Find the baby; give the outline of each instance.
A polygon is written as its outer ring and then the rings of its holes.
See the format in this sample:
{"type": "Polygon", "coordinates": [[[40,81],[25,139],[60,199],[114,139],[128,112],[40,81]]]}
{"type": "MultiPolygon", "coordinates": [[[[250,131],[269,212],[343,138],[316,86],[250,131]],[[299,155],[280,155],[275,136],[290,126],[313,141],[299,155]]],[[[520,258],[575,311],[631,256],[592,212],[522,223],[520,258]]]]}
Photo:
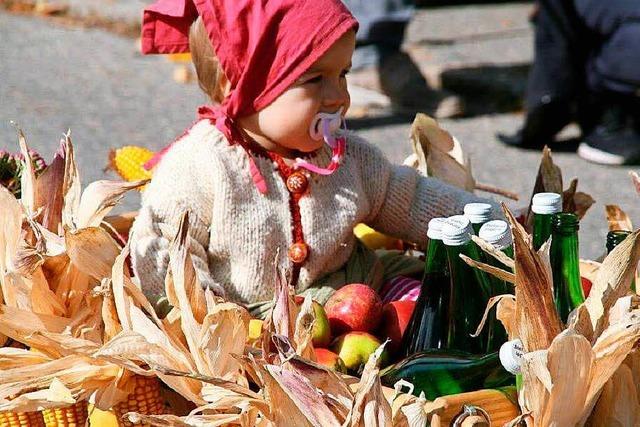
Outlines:
{"type": "Polygon", "coordinates": [[[347,81],[358,23],[339,0],[160,0],[145,11],[142,40],[144,53],[171,53],[191,51],[200,86],[216,106],[200,107],[198,120],[178,139],[151,161],[155,176],[144,193],[141,210],[133,226],[131,240],[133,268],[143,290],[152,301],[163,297],[169,247],[182,213],[189,211],[190,251],[200,283],[229,300],[248,305],[271,299],[276,278],[274,263],[289,273],[297,293],[310,292],[319,300],[326,299],[333,290],[349,282],[363,282],[379,287],[371,271],[355,264],[366,258],[352,231],[355,225],[362,222],[386,234],[425,245],[428,220],[461,212],[464,205],[480,198],[435,179],[425,177],[408,167],[392,165],[378,149],[344,128],[344,117],[350,105],[347,81]]]}

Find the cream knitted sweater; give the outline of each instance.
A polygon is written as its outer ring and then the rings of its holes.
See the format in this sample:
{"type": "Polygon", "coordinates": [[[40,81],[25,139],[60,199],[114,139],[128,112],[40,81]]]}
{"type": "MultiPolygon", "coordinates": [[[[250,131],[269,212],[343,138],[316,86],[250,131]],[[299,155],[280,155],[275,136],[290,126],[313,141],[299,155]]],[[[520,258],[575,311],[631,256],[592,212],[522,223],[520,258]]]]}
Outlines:
{"type": "MultiPolygon", "coordinates": [[[[268,195],[260,194],[250,178],[247,154],[241,146],[230,146],[223,135],[206,119],[194,125],[172,148],[157,167],[152,181],[143,194],[142,206],[131,232],[131,248],[133,267],[144,292],[155,302],[164,292],[164,279],[167,271],[169,245],[176,233],[181,212],[189,211],[191,254],[200,282],[229,299],[243,304],[272,299],[275,281],[274,262],[276,250],[280,249],[279,265],[284,269],[292,267],[286,253],[292,242],[292,216],[289,203],[290,193],[271,159],[253,156],[268,185],[268,195]]],[[[299,201],[303,233],[310,254],[300,271],[297,291],[303,291],[324,275],[340,269],[348,259],[355,245],[353,227],[361,221],[380,231],[409,241],[426,242],[427,223],[431,218],[461,213],[464,205],[480,198],[435,179],[423,177],[409,167],[391,165],[380,150],[349,132],[346,153],[340,168],[330,176],[311,176],[309,182],[309,190],[299,201]]],[[[323,166],[329,163],[332,152],[325,146],[311,161],[323,166]]]]}

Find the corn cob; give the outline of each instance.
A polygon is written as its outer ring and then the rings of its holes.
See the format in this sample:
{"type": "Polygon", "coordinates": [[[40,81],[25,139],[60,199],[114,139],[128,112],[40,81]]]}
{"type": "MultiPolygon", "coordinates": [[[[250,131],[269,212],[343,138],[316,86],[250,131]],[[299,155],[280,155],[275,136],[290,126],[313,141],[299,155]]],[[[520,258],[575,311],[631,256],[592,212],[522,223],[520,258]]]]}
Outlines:
{"type": "Polygon", "coordinates": [[[144,164],[152,158],[154,153],[146,148],[134,146],[125,146],[111,151],[110,156],[110,163],[109,167],[121,176],[125,181],[132,181],[151,178],[152,172],[148,171],[144,168],[144,164]]]}
{"type": "Polygon", "coordinates": [[[146,415],[160,415],[165,413],[165,409],[164,400],[161,395],[160,390],[160,383],[157,377],[148,377],[139,375],[135,375],[132,379],[136,385],[133,392],[129,394],[126,400],[114,406],[113,410],[121,426],[129,427],[140,424],[134,424],[122,418],[127,412],[134,412],[146,415]]]}
{"type": "Polygon", "coordinates": [[[81,427],[85,425],[88,417],[88,411],[87,402],[83,401],[70,406],[59,408],[47,409],[42,412],[45,424],[45,427],[81,427]]]}
{"type": "Polygon", "coordinates": [[[41,412],[0,412],[0,427],[43,427],[45,426],[42,414],[41,412]]]}

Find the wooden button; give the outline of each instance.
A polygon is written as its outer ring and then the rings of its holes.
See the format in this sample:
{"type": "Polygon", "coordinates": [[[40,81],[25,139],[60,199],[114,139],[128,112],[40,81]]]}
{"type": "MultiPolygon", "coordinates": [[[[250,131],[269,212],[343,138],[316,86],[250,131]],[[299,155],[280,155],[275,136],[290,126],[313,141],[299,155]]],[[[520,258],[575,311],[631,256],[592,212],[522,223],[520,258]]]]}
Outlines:
{"type": "Polygon", "coordinates": [[[288,254],[289,259],[293,262],[297,264],[301,264],[305,262],[308,257],[309,250],[308,249],[308,245],[305,243],[294,243],[289,247],[288,254]]]}
{"type": "Polygon", "coordinates": [[[286,185],[288,189],[291,193],[298,194],[305,192],[308,186],[308,179],[304,173],[300,172],[294,172],[288,177],[286,181],[286,185]]]}

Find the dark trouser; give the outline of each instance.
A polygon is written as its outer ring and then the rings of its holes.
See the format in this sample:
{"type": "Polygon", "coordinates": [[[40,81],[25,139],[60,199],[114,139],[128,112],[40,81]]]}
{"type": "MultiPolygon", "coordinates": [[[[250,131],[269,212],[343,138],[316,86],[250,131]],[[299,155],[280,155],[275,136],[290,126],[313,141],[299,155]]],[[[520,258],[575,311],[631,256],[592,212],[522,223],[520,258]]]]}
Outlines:
{"type": "Polygon", "coordinates": [[[552,100],[559,100],[584,106],[589,104],[584,94],[628,95],[637,94],[640,87],[640,0],[539,0],[540,10],[536,19],[535,42],[535,59],[529,78],[526,103],[529,111],[552,100]]]}

